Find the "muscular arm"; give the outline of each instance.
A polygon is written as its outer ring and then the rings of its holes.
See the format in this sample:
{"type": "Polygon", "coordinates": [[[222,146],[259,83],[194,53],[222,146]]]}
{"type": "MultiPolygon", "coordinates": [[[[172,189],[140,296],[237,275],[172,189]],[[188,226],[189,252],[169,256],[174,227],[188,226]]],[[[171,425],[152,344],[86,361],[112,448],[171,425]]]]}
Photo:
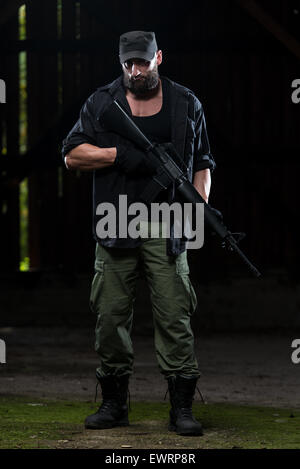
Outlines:
{"type": "Polygon", "coordinates": [[[113,164],[115,160],[116,156],[116,147],[108,148],[102,148],[86,143],[84,143],[72,149],[66,156],[65,161],[68,169],[78,169],[82,171],[90,171],[107,167],[113,164]]]}
{"type": "Polygon", "coordinates": [[[209,193],[210,195],[211,181],[211,176],[210,169],[204,169],[206,170],[197,171],[194,175],[193,185],[197,190],[205,201],[208,203],[209,193]]]}

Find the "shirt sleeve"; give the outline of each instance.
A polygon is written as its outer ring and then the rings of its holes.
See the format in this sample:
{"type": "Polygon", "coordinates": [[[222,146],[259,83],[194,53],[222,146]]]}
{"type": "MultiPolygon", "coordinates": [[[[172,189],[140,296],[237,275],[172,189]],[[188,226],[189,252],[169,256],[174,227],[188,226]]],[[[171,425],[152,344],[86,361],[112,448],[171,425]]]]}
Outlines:
{"type": "Polygon", "coordinates": [[[193,173],[206,169],[211,169],[209,170],[214,171],[216,164],[210,150],[210,146],[207,132],[206,123],[204,112],[203,108],[201,103],[196,99],[196,111],[195,134],[195,140],[193,173]]]}
{"type": "Polygon", "coordinates": [[[62,158],[64,159],[67,153],[77,146],[84,143],[88,143],[97,146],[96,139],[96,133],[94,125],[95,119],[93,109],[93,101],[91,96],[84,104],[81,109],[80,113],[79,118],[67,136],[63,141],[62,148],[62,158]]]}

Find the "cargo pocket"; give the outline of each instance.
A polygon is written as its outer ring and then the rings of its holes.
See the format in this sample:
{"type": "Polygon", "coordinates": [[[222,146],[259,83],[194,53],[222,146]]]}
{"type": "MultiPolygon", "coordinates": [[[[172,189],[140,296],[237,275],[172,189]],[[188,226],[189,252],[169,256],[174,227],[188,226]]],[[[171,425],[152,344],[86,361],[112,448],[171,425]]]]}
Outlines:
{"type": "Polygon", "coordinates": [[[185,257],[176,260],[176,273],[183,285],[185,291],[189,298],[189,309],[188,307],[190,317],[195,312],[197,305],[197,299],[196,294],[189,277],[189,267],[185,257]]]}
{"type": "Polygon", "coordinates": [[[96,259],[95,266],[95,274],[92,283],[90,297],[90,308],[93,313],[98,314],[99,314],[100,306],[100,296],[104,281],[104,261],[100,261],[96,259]]]}

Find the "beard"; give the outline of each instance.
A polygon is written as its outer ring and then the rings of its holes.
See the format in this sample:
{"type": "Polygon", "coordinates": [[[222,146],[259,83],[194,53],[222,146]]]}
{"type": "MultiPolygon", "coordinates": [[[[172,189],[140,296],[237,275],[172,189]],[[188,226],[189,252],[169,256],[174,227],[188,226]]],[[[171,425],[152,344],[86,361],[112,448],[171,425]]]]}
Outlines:
{"type": "Polygon", "coordinates": [[[158,70],[157,66],[150,72],[149,72],[138,79],[131,77],[124,73],[123,80],[124,86],[129,90],[136,96],[140,98],[147,97],[153,94],[157,89],[159,85],[159,77],[158,70]]]}

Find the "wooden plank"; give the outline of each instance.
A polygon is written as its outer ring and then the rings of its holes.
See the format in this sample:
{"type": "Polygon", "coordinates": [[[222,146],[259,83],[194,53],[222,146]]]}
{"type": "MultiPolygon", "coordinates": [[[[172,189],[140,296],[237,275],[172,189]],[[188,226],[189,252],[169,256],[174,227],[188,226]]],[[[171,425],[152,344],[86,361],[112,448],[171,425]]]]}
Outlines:
{"type": "MultiPolygon", "coordinates": [[[[62,225],[63,229],[61,247],[61,265],[66,270],[77,271],[93,271],[94,253],[95,248],[92,236],[92,173],[70,172],[63,168],[63,196],[60,207],[62,218],[62,225]],[[78,245],[83,255],[74,255],[78,250],[78,245]]],[[[74,53],[62,52],[62,75],[63,103],[64,109],[74,105],[74,97],[82,96],[78,101],[78,106],[73,120],[78,118],[80,107],[87,98],[91,92],[91,82],[93,78],[93,63],[90,55],[78,53],[74,61],[74,53]]],[[[78,35],[78,24],[80,20],[80,38],[87,23],[87,35],[91,35],[91,20],[87,14],[83,23],[82,20],[82,13],[72,1],[64,1],[62,5],[62,40],[74,40],[78,35]]]]}
{"type": "Polygon", "coordinates": [[[254,18],[269,32],[281,43],[296,57],[300,60],[300,42],[296,39],[277,21],[273,19],[271,15],[266,12],[255,0],[235,0],[237,4],[247,11],[250,15],[254,18]]]}
{"type": "MultiPolygon", "coordinates": [[[[77,256],[74,255],[79,245],[79,231],[80,222],[78,210],[80,203],[78,189],[78,179],[75,172],[69,172],[62,166],[63,176],[63,197],[61,201],[60,208],[62,225],[60,256],[63,269],[72,272],[77,269],[77,256]]],[[[63,106],[64,110],[74,103],[74,97],[78,97],[80,90],[79,84],[80,74],[79,64],[80,57],[79,52],[75,55],[71,52],[62,50],[62,74],[61,79],[63,106]]],[[[66,0],[62,2],[62,40],[73,40],[77,41],[76,36],[78,32],[76,23],[78,21],[75,2],[71,0],[66,0]]],[[[78,108],[76,114],[79,114],[80,107],[78,102],[78,108]]],[[[72,125],[71,122],[69,131],[72,125]]]]}
{"type": "MultiPolygon", "coordinates": [[[[18,10],[20,6],[22,6],[25,2],[25,0],[5,0],[7,1],[2,1],[0,5],[1,11],[0,22],[0,26],[4,25],[8,22],[13,18],[16,18],[18,14],[18,10]]],[[[17,37],[14,38],[17,39],[17,37]]]]}
{"type": "MultiPolygon", "coordinates": [[[[30,267],[36,269],[53,269],[58,262],[56,247],[59,236],[57,221],[58,180],[57,169],[34,171],[29,179],[29,229],[30,267]]],[[[29,146],[34,145],[39,138],[40,134],[44,132],[57,112],[57,55],[49,57],[28,52],[28,71],[27,75],[28,85],[28,138],[29,146]]],[[[27,38],[38,40],[41,38],[57,39],[57,11],[56,2],[46,0],[42,2],[28,2],[27,7],[27,38]]],[[[51,139],[45,147],[45,151],[41,154],[39,158],[49,158],[50,153],[58,151],[54,143],[51,139]]]]}
{"type": "MultiPolygon", "coordinates": [[[[18,181],[12,179],[3,186],[1,193],[1,232],[0,239],[1,271],[14,271],[18,270],[19,266],[20,243],[19,238],[19,192],[18,181]]],[[[18,55],[16,54],[1,59],[1,78],[5,79],[6,83],[6,104],[1,104],[3,123],[6,129],[7,151],[9,155],[9,161],[6,155],[10,167],[14,157],[19,154],[19,91],[18,72],[19,68],[18,55]]],[[[14,40],[18,38],[18,16],[10,16],[9,20],[2,29],[2,33],[9,39],[14,40]]]]}

